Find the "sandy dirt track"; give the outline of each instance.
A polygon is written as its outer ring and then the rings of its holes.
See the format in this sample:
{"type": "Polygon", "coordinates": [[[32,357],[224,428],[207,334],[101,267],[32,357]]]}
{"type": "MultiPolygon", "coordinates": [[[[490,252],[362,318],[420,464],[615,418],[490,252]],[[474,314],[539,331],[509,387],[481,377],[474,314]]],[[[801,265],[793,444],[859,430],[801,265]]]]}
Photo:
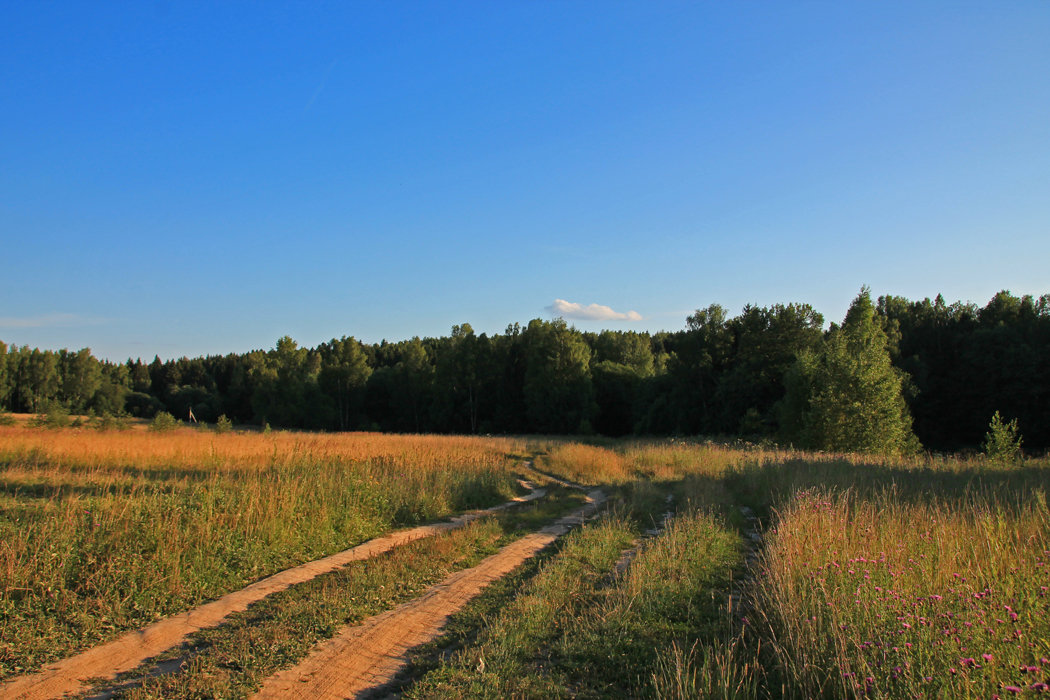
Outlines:
{"type": "Polygon", "coordinates": [[[348,698],[360,695],[391,682],[407,662],[407,652],[412,648],[436,638],[451,615],[460,610],[489,584],[506,575],[592,514],[605,498],[600,489],[588,493],[588,504],[551,525],[514,542],[484,560],[477,566],[451,575],[418,598],[394,609],[368,619],[359,625],[346,627],[333,638],[318,645],[305,660],[296,666],[271,676],[255,698],[262,699],[293,698],[348,698]]]}
{"type": "Polygon", "coordinates": [[[280,572],[187,612],[167,618],[71,657],[48,665],[40,672],[11,679],[0,684],[0,700],[39,700],[75,694],[88,688],[88,679],[114,679],[118,674],[132,670],[148,659],[182,643],[188,636],[202,629],[218,626],[227,617],[270,595],[337,569],[354,561],[371,558],[410,542],[462,527],[473,520],[523,502],[541,498],[546,492],[526,484],[531,490],[528,494],[491,508],[464,514],[450,521],[398,531],[369,541],[339,553],[280,572]]]}

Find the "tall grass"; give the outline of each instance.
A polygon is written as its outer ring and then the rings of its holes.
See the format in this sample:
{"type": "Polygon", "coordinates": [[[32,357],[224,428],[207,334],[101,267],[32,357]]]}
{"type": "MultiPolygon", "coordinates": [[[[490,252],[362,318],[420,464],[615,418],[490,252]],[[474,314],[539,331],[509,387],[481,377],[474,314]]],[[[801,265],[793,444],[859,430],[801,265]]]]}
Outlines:
{"type": "Polygon", "coordinates": [[[589,485],[602,484],[625,484],[639,479],[661,481],[677,480],[689,475],[702,475],[719,479],[730,469],[744,463],[782,461],[786,453],[755,447],[744,449],[726,446],[710,442],[672,439],[668,440],[633,440],[601,446],[573,443],[550,443],[537,459],[538,466],[566,479],[589,485]]]}
{"type": "Polygon", "coordinates": [[[42,431],[0,427],[0,677],[19,673],[129,629],[182,610],[281,569],[340,550],[397,525],[414,523],[505,500],[514,493],[513,441],[415,436],[264,434],[216,434],[184,429],[169,433],[135,432],[105,433],[78,430],[42,431]]]}
{"type": "Polygon", "coordinates": [[[568,480],[583,484],[592,485],[603,483],[623,483],[631,479],[627,464],[621,455],[615,451],[601,447],[576,443],[556,444],[545,454],[538,457],[536,461],[538,466],[568,480]]]}
{"type": "Polygon", "coordinates": [[[797,697],[988,697],[1041,691],[1050,679],[1050,462],[1045,458],[1003,468],[976,457],[919,456],[886,458],[792,451],[687,440],[578,442],[419,436],[214,433],[194,430],[105,432],[0,426],[0,677],[11,675],[232,589],[282,568],[341,549],[398,524],[414,523],[504,499],[512,493],[514,460],[540,446],[539,468],[579,483],[614,486],[625,502],[619,514],[571,535],[564,548],[458,659],[426,678],[417,695],[546,696],[624,692],[661,697],[793,695],[797,697]],[[754,598],[745,635],[723,606],[730,574],[740,564],[739,537],[725,522],[745,524],[738,505],[749,505],[770,529],[753,581],[754,598]],[[637,557],[624,578],[609,574],[622,549],[660,517],[672,492],[681,517],[637,557]]]}
{"type": "Polygon", "coordinates": [[[863,498],[855,492],[812,490],[799,493],[780,513],[763,561],[757,602],[787,684],[801,697],[994,697],[1050,689],[1050,534],[1050,515],[1043,490],[1006,496],[975,489],[948,498],[931,494],[924,502],[905,498],[899,489],[888,488],[863,498]]]}
{"type": "Polygon", "coordinates": [[[96,467],[106,470],[118,468],[207,471],[214,469],[256,469],[305,459],[312,461],[337,460],[354,463],[375,460],[406,468],[487,467],[502,465],[510,454],[524,454],[525,441],[507,438],[479,438],[462,436],[390,435],[375,433],[304,433],[280,431],[265,434],[248,432],[216,433],[186,428],[163,432],[140,430],[101,432],[87,429],[44,431],[23,426],[0,426],[0,460],[4,463],[25,462],[85,469],[96,467]]]}

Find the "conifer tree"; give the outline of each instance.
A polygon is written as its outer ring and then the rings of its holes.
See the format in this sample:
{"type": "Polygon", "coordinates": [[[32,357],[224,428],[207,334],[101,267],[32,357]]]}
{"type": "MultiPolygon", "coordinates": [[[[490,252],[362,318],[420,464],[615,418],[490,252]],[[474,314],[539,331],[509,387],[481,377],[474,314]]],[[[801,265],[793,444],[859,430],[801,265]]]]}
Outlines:
{"type": "Polygon", "coordinates": [[[903,374],[892,365],[886,335],[876,318],[869,290],[864,287],[853,302],[841,327],[832,327],[817,354],[802,356],[786,378],[788,393],[782,405],[781,423],[787,428],[787,436],[807,447],[837,451],[891,454],[915,451],[920,446],[912,430],[911,417],[902,393],[903,374]]]}
{"type": "Polygon", "coordinates": [[[1017,418],[1005,423],[1001,417],[998,410],[993,415],[982,446],[984,453],[990,462],[1003,466],[1014,464],[1020,461],[1022,438],[1019,432],[1017,418]]]}

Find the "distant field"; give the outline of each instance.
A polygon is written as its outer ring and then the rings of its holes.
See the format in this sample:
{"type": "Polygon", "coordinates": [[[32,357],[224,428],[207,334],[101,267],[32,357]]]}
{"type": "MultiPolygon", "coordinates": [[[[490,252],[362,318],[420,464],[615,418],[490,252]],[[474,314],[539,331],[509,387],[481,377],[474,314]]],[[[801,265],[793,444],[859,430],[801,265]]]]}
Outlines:
{"type": "MultiPolygon", "coordinates": [[[[606,514],[489,592],[453,619],[445,645],[421,650],[401,687],[412,697],[598,696],[707,697],[1006,697],[1050,691],[1050,463],[1045,458],[1001,467],[977,458],[871,458],[689,440],[611,441],[289,433],[217,433],[185,428],[170,432],[51,429],[0,426],[0,674],[5,678],[236,588],[281,568],[330,553],[390,529],[504,501],[516,493],[516,478],[526,457],[544,474],[603,489],[611,498],[606,514]]],[[[338,590],[367,591],[366,581],[384,579],[391,602],[415,595],[423,579],[396,567],[396,557],[290,593],[297,612],[282,623],[280,599],[209,637],[215,649],[154,695],[141,689],[134,697],[195,697],[203,687],[236,697],[250,692],[270,670],[238,677],[234,668],[252,664],[253,625],[266,625],[268,640],[295,639],[294,619],[314,619],[316,605],[334,606],[338,590]]],[[[527,518],[462,532],[454,558],[465,566],[568,506],[553,505],[527,518]]],[[[403,552],[433,582],[444,568],[431,544],[403,552]]],[[[313,629],[311,639],[334,635],[338,619],[313,629]]],[[[266,670],[295,661],[268,657],[266,670]]]]}

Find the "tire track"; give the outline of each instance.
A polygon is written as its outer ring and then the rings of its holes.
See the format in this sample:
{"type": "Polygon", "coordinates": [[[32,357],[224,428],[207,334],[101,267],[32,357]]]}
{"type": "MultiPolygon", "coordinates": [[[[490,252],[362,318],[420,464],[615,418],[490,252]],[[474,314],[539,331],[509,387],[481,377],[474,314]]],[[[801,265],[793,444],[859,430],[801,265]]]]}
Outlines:
{"type": "Polygon", "coordinates": [[[271,676],[254,697],[258,699],[291,698],[343,698],[359,696],[390,683],[408,663],[407,654],[410,649],[437,637],[451,615],[459,611],[488,585],[509,573],[594,513],[606,497],[600,489],[589,491],[587,505],[549,525],[508,545],[476,566],[451,575],[418,598],[342,631],[333,638],[317,646],[307,658],[296,666],[271,676]]]}
{"type": "Polygon", "coordinates": [[[192,634],[202,629],[218,626],[229,616],[268,596],[342,567],[352,562],[375,557],[399,546],[444,532],[458,529],[479,518],[546,495],[546,489],[534,488],[530,482],[521,481],[531,492],[491,508],[469,512],[447,521],[394,532],[371,540],[344,551],[282,571],[186,612],[165,619],[63,660],[47,665],[37,673],[16,677],[0,683],[0,700],[40,700],[66,696],[84,691],[92,684],[88,681],[112,680],[122,673],[135,669],[148,659],[182,643],[192,634]]]}

